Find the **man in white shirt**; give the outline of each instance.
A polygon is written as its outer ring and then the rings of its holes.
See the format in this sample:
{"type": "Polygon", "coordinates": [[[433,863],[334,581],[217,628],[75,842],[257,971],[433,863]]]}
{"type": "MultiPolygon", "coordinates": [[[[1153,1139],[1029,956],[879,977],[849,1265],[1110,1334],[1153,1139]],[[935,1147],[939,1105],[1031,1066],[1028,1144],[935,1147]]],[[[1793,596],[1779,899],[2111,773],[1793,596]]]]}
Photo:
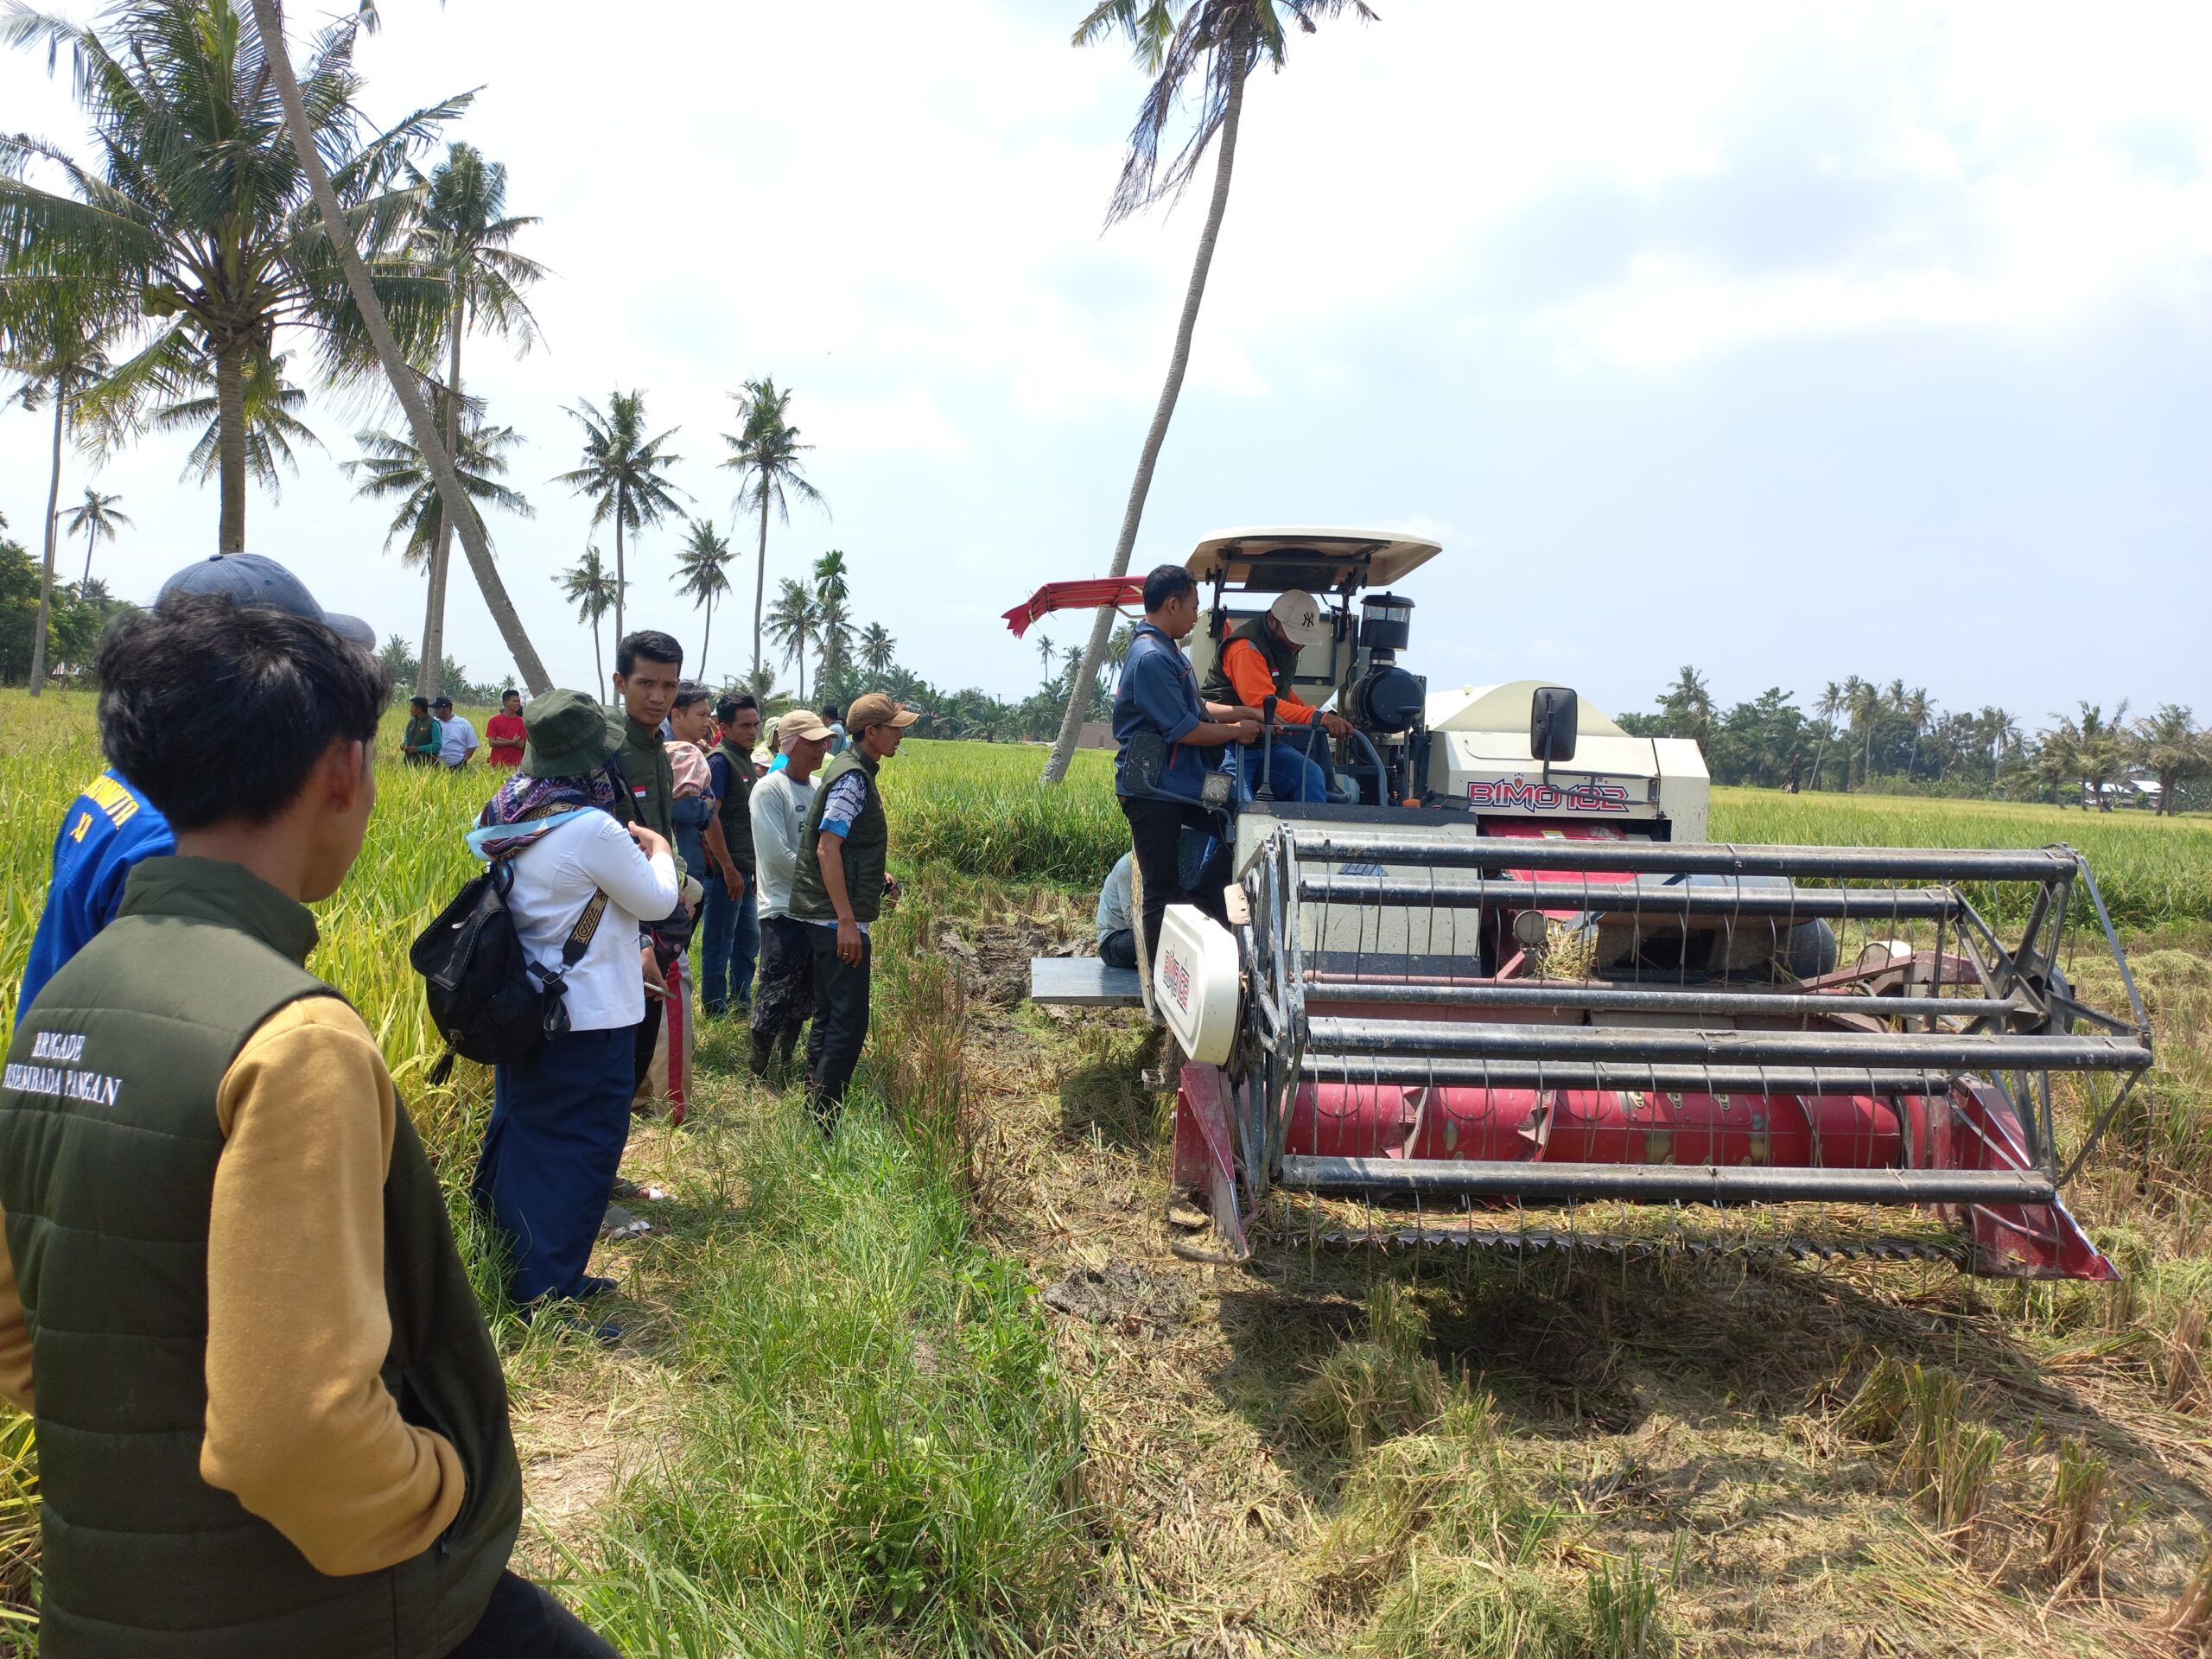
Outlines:
{"type": "Polygon", "coordinates": [[[478,736],[471,722],[455,714],[451,698],[442,696],[433,704],[432,712],[439,726],[442,742],[440,761],[448,770],[459,770],[467,763],[478,749],[478,736]]]}
{"type": "Polygon", "coordinates": [[[813,1011],[812,941],[806,925],[789,916],[792,881],[804,826],[813,800],[812,775],[828,752],[834,733],[817,715],[806,709],[793,709],[779,717],[776,738],[785,763],[753,785],[749,810],[753,838],[761,946],[753,990],[750,1067],[755,1077],[766,1078],[772,1055],[780,1075],[787,1070],[798,1034],[813,1011]]]}

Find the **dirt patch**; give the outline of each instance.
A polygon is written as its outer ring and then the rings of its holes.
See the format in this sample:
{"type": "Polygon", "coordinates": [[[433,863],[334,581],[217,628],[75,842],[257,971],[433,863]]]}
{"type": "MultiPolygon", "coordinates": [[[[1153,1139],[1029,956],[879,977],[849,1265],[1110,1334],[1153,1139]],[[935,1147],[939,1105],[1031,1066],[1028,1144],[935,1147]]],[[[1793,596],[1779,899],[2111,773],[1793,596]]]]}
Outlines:
{"type": "Polygon", "coordinates": [[[605,1527],[607,1506],[627,1477],[677,1446],[676,1432],[646,1396],[582,1398],[550,1389],[515,1402],[512,1418],[524,1481],[525,1524],[516,1548],[528,1570],[552,1576],[566,1571],[566,1555],[588,1560],[605,1527]]]}
{"type": "Polygon", "coordinates": [[[931,941],[955,969],[969,1001],[1011,1008],[1028,995],[1030,961],[1035,957],[1069,957],[1090,953],[1095,943],[1090,929],[1072,902],[1055,899],[1025,908],[1014,907],[934,918],[931,941]]]}
{"type": "Polygon", "coordinates": [[[1172,1330],[1183,1324],[1189,1315],[1192,1294],[1191,1288],[1136,1264],[1113,1262],[1102,1268],[1074,1267],[1043,1293],[1043,1304],[1058,1312],[1097,1325],[1110,1325],[1127,1335],[1147,1335],[1172,1330]]]}

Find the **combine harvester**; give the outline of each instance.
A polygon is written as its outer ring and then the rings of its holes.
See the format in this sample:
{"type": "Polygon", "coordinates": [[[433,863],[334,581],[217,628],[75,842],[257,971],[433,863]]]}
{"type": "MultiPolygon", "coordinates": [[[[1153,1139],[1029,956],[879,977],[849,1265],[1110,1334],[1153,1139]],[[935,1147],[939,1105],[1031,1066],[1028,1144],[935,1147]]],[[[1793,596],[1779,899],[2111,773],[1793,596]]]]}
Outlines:
{"type": "MultiPolygon", "coordinates": [[[[1465,1243],[1507,1249],[1754,1247],[1796,1255],[1942,1256],[1974,1273],[2020,1278],[2117,1278],[2063,1204],[2059,1192],[2152,1062],[2147,1020],[2090,873],[2075,851],[1734,845],[1707,840],[1708,774],[1694,741],[1633,736],[1561,688],[1534,682],[1437,690],[1402,664],[1414,605],[1388,590],[1440,553],[1439,543],[1382,531],[1279,529],[1211,536],[1189,557],[1204,605],[1192,652],[1202,679],[1227,631],[1294,588],[1324,598],[1331,630],[1297,660],[1294,690],[1349,719],[1327,804],[1276,803],[1236,787],[1213,804],[1219,835],[1233,845],[1227,930],[1188,905],[1170,906],[1148,975],[1061,957],[1032,963],[1037,1002],[1147,1006],[1180,1046],[1174,1176],[1210,1211],[1225,1255],[1243,1261],[1261,1221],[1326,1243],[1465,1243]],[[1910,1235],[1805,1233],[1798,1210],[1717,1235],[1685,1229],[1691,1206],[1817,1205],[1824,1224],[1865,1219],[1858,1206],[1902,1206],[1923,1218],[1910,1235]],[[2070,918],[2087,919],[2127,990],[2126,1019],[2077,1001],[2062,969],[2070,918]],[[1586,1205],[1675,1205],[1653,1231],[1593,1234],[1586,1205]],[[2052,1085],[2073,1076],[2090,1116],[2063,1169],[2052,1085]]],[[[1135,601],[1136,582],[1053,582],[1007,616],[1017,632],[1050,610],[1135,601]]]]}

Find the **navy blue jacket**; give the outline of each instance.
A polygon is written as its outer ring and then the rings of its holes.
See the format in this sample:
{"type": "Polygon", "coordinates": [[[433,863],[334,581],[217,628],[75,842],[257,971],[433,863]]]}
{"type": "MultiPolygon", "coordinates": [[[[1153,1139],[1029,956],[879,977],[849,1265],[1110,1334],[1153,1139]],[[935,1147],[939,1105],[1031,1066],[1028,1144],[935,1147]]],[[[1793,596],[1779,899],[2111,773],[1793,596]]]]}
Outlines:
{"type": "Polygon", "coordinates": [[[1219,756],[1219,747],[1187,745],[1181,740],[1207,719],[1192,667],[1178,644],[1148,620],[1137,626],[1123,668],[1114,702],[1112,728],[1120,750],[1116,762],[1116,793],[1136,796],[1144,792],[1125,777],[1128,741],[1139,733],[1156,733],[1171,746],[1166,766],[1156,793],[1192,801],[1199,798],[1204,779],[1219,756]]]}

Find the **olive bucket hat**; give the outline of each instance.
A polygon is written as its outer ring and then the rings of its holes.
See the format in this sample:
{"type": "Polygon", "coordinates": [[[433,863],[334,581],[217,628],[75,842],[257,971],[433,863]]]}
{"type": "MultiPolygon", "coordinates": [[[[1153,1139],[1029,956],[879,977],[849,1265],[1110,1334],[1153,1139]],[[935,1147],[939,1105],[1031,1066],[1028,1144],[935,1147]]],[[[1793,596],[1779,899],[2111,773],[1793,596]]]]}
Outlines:
{"type": "Polygon", "coordinates": [[[574,778],[587,776],[617,753],[626,739],[623,730],[593,697],[579,690],[556,689],[535,698],[524,710],[526,740],[521,770],[534,778],[574,778]]]}

